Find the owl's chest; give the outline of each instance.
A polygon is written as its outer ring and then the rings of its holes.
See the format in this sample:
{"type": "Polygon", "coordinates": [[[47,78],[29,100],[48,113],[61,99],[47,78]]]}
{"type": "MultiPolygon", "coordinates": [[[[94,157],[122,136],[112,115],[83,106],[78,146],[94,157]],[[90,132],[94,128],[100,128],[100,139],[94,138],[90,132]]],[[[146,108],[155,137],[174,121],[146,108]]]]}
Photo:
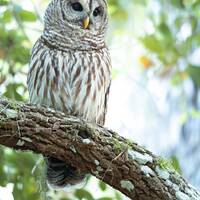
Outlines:
{"type": "Polygon", "coordinates": [[[76,52],[70,55],[66,54],[63,58],[66,62],[66,66],[59,71],[62,73],[61,84],[65,89],[65,94],[68,94],[68,99],[66,96],[66,102],[69,101],[67,110],[70,109],[73,114],[83,116],[87,119],[94,120],[98,115],[98,114],[103,112],[103,108],[105,99],[105,94],[110,82],[110,75],[109,62],[106,58],[103,52],[98,54],[93,52],[89,53],[84,53],[76,52]]]}
{"type": "MultiPolygon", "coordinates": [[[[56,108],[75,115],[82,116],[86,119],[92,121],[96,121],[99,115],[103,112],[105,99],[105,94],[108,87],[110,83],[110,71],[109,58],[107,58],[106,52],[87,52],[85,53],[76,51],[78,52],[73,52],[65,53],[57,52],[57,55],[51,56],[52,62],[52,66],[54,69],[54,77],[50,77],[56,87],[52,87],[54,91],[54,97],[56,104],[56,108]]],[[[46,100],[48,101],[52,101],[51,97],[46,100]]]]}
{"type": "Polygon", "coordinates": [[[79,51],[71,52],[64,52],[52,50],[45,48],[35,48],[32,54],[28,78],[28,87],[30,95],[30,99],[31,103],[48,106],[62,111],[80,116],[82,116],[88,120],[92,121],[96,121],[99,116],[104,112],[105,95],[110,83],[110,58],[107,49],[104,49],[97,52],[83,52],[79,51]]]}

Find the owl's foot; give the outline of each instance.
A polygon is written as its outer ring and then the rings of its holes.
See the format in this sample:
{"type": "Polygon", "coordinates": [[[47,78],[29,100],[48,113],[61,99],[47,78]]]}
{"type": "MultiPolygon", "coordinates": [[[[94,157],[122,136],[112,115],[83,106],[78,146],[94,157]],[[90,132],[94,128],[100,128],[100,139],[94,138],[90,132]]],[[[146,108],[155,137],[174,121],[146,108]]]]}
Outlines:
{"type": "Polygon", "coordinates": [[[64,188],[69,188],[73,186],[76,186],[82,183],[84,180],[86,176],[85,174],[80,174],[77,170],[77,169],[69,165],[64,162],[57,159],[53,157],[47,157],[49,158],[45,158],[46,164],[46,173],[47,181],[50,186],[51,187],[55,189],[64,188]]]}

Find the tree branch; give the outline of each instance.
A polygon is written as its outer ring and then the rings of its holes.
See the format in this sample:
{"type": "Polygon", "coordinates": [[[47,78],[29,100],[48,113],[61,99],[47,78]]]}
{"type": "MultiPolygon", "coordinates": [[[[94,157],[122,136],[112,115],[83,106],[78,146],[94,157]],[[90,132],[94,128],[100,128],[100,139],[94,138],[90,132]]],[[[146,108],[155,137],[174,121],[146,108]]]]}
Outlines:
{"type": "Polygon", "coordinates": [[[190,185],[171,167],[162,159],[154,155],[149,151],[132,142],[120,136],[116,133],[99,125],[88,123],[81,119],[63,114],[63,113],[44,108],[39,108],[27,104],[17,103],[4,99],[0,99],[0,144],[19,150],[28,150],[48,156],[53,156],[69,163],[73,166],[78,168],[81,172],[89,173],[120,191],[131,199],[138,200],[200,200],[200,193],[190,185]]]}

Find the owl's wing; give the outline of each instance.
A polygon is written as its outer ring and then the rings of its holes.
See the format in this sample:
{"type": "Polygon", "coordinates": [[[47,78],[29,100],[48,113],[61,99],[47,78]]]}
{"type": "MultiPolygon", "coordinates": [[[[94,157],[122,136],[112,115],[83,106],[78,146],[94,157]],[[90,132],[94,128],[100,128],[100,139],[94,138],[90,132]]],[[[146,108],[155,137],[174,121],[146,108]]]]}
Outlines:
{"type": "Polygon", "coordinates": [[[104,106],[103,111],[99,118],[98,123],[102,125],[106,124],[105,123],[105,119],[107,111],[108,100],[110,91],[111,81],[110,82],[106,91],[105,95],[104,106]]]}
{"type": "Polygon", "coordinates": [[[68,78],[69,77],[67,69],[68,66],[65,60],[67,56],[65,58],[60,51],[56,51],[56,49],[49,48],[46,43],[44,44],[42,39],[40,38],[36,43],[33,48],[31,54],[29,66],[29,71],[27,81],[28,88],[30,100],[31,103],[37,105],[49,107],[67,113],[71,113],[72,106],[71,102],[70,91],[70,84],[68,78]]]}

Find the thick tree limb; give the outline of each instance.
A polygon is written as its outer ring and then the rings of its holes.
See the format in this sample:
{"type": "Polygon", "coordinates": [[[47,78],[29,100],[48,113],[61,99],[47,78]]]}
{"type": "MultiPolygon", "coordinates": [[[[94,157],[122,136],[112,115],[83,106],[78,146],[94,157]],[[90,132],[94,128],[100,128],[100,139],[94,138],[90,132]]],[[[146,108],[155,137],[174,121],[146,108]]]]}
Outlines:
{"type": "Polygon", "coordinates": [[[137,144],[125,139],[112,131],[98,125],[85,122],[84,120],[69,116],[65,116],[65,114],[44,108],[38,108],[31,105],[14,103],[4,99],[0,101],[0,144],[9,147],[20,150],[32,150],[33,152],[56,157],[78,168],[82,172],[90,173],[123,193],[131,199],[138,200],[200,200],[200,193],[186,182],[173,168],[169,167],[165,162],[137,144]]]}

